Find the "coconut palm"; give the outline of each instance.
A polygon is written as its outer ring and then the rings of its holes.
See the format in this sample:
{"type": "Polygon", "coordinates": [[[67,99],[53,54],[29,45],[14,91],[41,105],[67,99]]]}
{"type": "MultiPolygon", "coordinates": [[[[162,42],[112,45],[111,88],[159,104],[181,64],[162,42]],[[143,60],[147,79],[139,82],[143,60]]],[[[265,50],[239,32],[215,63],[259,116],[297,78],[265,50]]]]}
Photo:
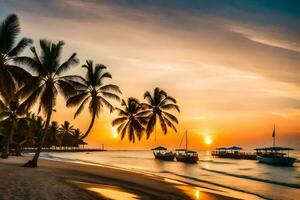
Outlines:
{"type": "Polygon", "coordinates": [[[125,108],[115,108],[119,113],[119,117],[113,120],[112,125],[113,126],[118,126],[117,131],[121,136],[121,139],[123,139],[127,133],[129,141],[134,143],[136,137],[140,140],[145,130],[144,126],[148,123],[147,122],[148,116],[145,114],[148,114],[148,111],[144,111],[138,100],[134,98],[128,98],[127,103],[123,100],[121,105],[125,108]]]}
{"type": "Polygon", "coordinates": [[[23,38],[16,44],[17,37],[20,33],[20,26],[18,18],[15,14],[11,14],[0,24],[0,94],[8,105],[11,100],[12,100],[16,90],[20,84],[22,84],[28,80],[30,80],[31,74],[19,67],[14,65],[13,62],[22,52],[26,47],[32,44],[32,40],[27,38],[23,38]]]}
{"type": "Polygon", "coordinates": [[[178,121],[176,117],[172,114],[167,111],[174,109],[179,112],[180,112],[179,108],[174,97],[168,96],[166,92],[157,87],[154,90],[153,95],[150,94],[150,92],[146,91],[144,95],[144,99],[148,102],[147,103],[143,103],[142,105],[144,109],[149,112],[149,119],[147,125],[146,131],[147,135],[147,138],[149,138],[155,127],[157,122],[157,118],[159,119],[160,125],[163,132],[165,135],[167,132],[167,127],[173,128],[172,129],[176,132],[178,131],[177,130],[174,124],[174,123],[178,124],[178,121]]]}
{"type": "Polygon", "coordinates": [[[59,128],[60,128],[57,121],[52,121],[49,127],[49,132],[46,142],[49,143],[48,146],[60,146],[61,142],[61,139],[59,135],[59,128]]]}
{"type": "Polygon", "coordinates": [[[110,73],[105,71],[106,66],[99,64],[95,64],[95,67],[92,60],[87,60],[86,63],[81,67],[87,70],[85,78],[78,76],[75,78],[69,79],[77,90],[77,94],[73,96],[67,100],[67,107],[79,106],[77,110],[74,115],[74,119],[81,113],[87,103],[89,103],[89,112],[91,113],[92,117],[90,124],[86,132],[82,135],[81,140],[88,136],[93,126],[95,119],[103,109],[104,106],[108,107],[112,111],[114,107],[112,105],[108,100],[108,98],[111,99],[120,100],[119,96],[116,94],[120,94],[121,92],[118,86],[113,84],[105,84],[104,81],[106,79],[111,79],[112,77],[110,73]]]}
{"type": "Polygon", "coordinates": [[[62,76],[62,74],[73,66],[78,63],[78,59],[76,57],[76,53],[73,53],[65,62],[61,63],[60,59],[62,55],[62,51],[64,44],[63,40],[55,44],[46,40],[41,40],[40,43],[41,50],[41,54],[39,57],[34,47],[30,48],[33,54],[33,57],[18,57],[15,61],[24,65],[28,67],[35,73],[30,81],[24,86],[20,89],[19,94],[22,97],[26,97],[26,100],[22,103],[21,107],[25,110],[29,110],[37,101],[39,105],[39,111],[42,110],[46,114],[46,118],[45,127],[38,146],[37,150],[33,159],[29,162],[25,164],[25,166],[32,167],[37,167],[37,162],[45,139],[47,134],[53,110],[56,103],[57,96],[59,92],[65,97],[68,98],[76,92],[70,82],[66,81],[69,76],[62,76]]]}
{"type": "Polygon", "coordinates": [[[81,138],[81,134],[82,134],[80,129],[78,128],[74,130],[73,135],[75,138],[80,139],[81,138]]]}
{"type": "Polygon", "coordinates": [[[25,121],[30,120],[20,112],[19,107],[19,101],[17,100],[14,101],[10,101],[12,102],[7,106],[6,107],[3,112],[0,113],[0,119],[2,119],[2,121],[6,122],[7,126],[7,132],[5,138],[4,137],[3,149],[1,157],[3,158],[7,158],[9,153],[9,146],[12,141],[14,135],[17,131],[18,129],[22,129],[22,125],[26,124],[25,123],[21,121],[25,121]]]}
{"type": "Polygon", "coordinates": [[[61,134],[68,134],[72,135],[75,129],[74,129],[73,125],[71,125],[69,121],[64,121],[64,123],[60,125],[59,132],[61,134]]]}

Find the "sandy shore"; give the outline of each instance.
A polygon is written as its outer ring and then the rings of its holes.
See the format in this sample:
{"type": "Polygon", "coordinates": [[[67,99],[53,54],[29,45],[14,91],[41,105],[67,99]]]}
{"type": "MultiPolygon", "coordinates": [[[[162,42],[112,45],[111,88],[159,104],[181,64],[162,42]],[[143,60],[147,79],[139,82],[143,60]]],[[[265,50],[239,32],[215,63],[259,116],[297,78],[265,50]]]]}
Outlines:
{"type": "Polygon", "coordinates": [[[124,200],[137,199],[166,199],[170,200],[175,199],[203,199],[207,200],[220,199],[224,200],[228,199],[233,200],[234,198],[208,192],[200,191],[191,186],[165,180],[159,177],[129,171],[106,167],[80,164],[58,161],[53,161],[41,159],[39,163],[39,167],[35,169],[21,167],[30,158],[26,157],[11,157],[6,160],[0,159],[0,200],[43,200],[78,199],[82,200],[101,199],[120,199],[124,200]]]}

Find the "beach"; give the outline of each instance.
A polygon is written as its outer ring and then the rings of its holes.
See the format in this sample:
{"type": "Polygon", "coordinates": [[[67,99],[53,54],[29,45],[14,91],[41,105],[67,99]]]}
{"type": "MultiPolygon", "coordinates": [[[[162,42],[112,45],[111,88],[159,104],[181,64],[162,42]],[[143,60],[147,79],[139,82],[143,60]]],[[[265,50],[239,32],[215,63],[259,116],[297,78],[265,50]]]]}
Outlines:
{"type": "Polygon", "coordinates": [[[132,171],[100,166],[49,160],[41,159],[38,168],[24,168],[22,165],[31,158],[29,157],[10,157],[6,160],[0,160],[0,180],[2,180],[0,186],[0,199],[7,200],[12,200],[34,199],[39,200],[44,199],[48,200],[55,199],[79,199],[83,200],[98,199],[168,199],[210,199],[233,200],[238,198],[217,194],[219,192],[208,191],[204,187],[202,192],[201,188],[196,189],[191,185],[185,184],[169,179],[167,180],[157,176],[138,173],[132,171]]]}

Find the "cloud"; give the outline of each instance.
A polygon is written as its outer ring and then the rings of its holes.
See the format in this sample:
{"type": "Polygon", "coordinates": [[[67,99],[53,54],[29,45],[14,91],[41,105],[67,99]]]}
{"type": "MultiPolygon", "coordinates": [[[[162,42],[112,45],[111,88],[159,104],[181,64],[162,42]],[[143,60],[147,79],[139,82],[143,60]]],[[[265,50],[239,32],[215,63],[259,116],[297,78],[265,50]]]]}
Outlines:
{"type": "Polygon", "coordinates": [[[299,36],[294,36],[293,39],[290,35],[289,37],[289,32],[284,32],[277,28],[273,27],[261,28],[263,27],[248,27],[236,26],[232,26],[228,29],[234,32],[242,34],[242,35],[251,40],[259,43],[273,47],[281,48],[289,50],[296,51],[300,54],[300,43],[299,36]]]}

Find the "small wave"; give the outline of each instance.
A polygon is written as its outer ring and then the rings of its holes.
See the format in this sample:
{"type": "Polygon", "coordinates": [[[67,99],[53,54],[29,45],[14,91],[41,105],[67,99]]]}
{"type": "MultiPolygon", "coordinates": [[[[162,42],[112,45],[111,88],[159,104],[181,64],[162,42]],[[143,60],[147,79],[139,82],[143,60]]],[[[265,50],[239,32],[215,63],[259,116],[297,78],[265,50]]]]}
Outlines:
{"type": "MultiPolygon", "coordinates": [[[[272,200],[270,198],[253,192],[249,192],[249,191],[237,188],[232,187],[227,185],[225,185],[210,181],[206,180],[204,180],[197,178],[184,175],[178,174],[174,172],[168,171],[161,171],[161,173],[167,173],[178,176],[179,177],[189,179],[194,181],[199,182],[205,183],[229,189],[236,191],[245,193],[257,196],[258,197],[268,200],[272,200]]],[[[181,181],[180,179],[179,181],[181,181]]]]}
{"type": "Polygon", "coordinates": [[[254,169],[252,168],[240,168],[237,170],[248,171],[254,169]]]}
{"type": "Polygon", "coordinates": [[[267,179],[258,178],[245,175],[239,175],[226,172],[223,171],[213,170],[202,167],[201,169],[211,172],[217,173],[225,175],[234,177],[247,179],[252,180],[268,183],[284,186],[288,187],[295,188],[299,189],[300,187],[300,185],[298,184],[290,183],[275,181],[267,179]]]}
{"type": "Polygon", "coordinates": [[[198,160],[201,162],[207,162],[217,164],[234,164],[236,163],[228,162],[217,161],[211,160],[198,160]]]}
{"type": "Polygon", "coordinates": [[[49,154],[45,154],[41,156],[43,157],[43,158],[52,160],[61,161],[67,161],[77,163],[92,165],[107,167],[112,168],[124,170],[126,171],[131,170],[131,171],[133,170],[138,173],[145,173],[145,172],[149,173],[153,173],[153,171],[150,171],[145,169],[141,170],[134,168],[126,168],[113,165],[105,164],[97,162],[90,161],[78,159],[67,158],[63,157],[56,156],[49,154]]]}

